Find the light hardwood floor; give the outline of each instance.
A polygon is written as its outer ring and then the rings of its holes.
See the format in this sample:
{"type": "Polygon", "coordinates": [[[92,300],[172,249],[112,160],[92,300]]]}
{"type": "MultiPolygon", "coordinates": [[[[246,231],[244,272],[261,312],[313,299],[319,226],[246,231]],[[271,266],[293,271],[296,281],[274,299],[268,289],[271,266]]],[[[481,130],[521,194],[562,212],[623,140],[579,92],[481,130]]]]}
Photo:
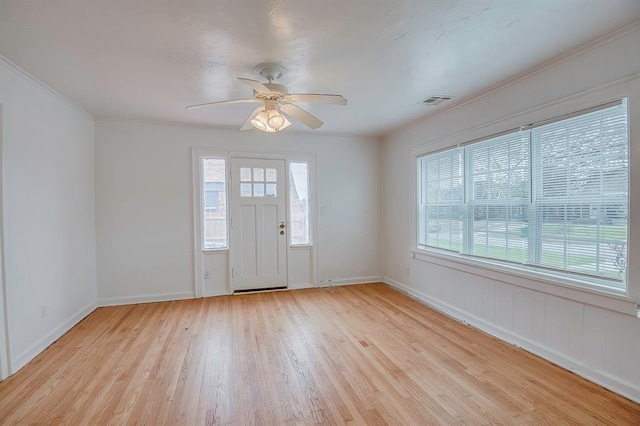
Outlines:
{"type": "Polygon", "coordinates": [[[545,361],[440,314],[381,284],[365,285],[256,294],[97,309],[14,376],[0,383],[0,423],[5,424],[225,424],[410,424],[640,424],[640,406],[545,361]]]}

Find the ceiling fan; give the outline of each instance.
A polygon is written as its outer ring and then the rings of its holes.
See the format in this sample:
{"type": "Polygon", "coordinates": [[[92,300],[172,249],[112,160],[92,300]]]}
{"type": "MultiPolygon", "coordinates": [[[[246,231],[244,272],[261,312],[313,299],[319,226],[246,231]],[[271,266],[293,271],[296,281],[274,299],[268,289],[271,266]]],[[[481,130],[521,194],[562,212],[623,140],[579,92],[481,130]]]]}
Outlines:
{"type": "Polygon", "coordinates": [[[268,84],[254,80],[243,78],[237,78],[243,83],[253,89],[253,98],[212,102],[187,106],[186,109],[205,107],[215,105],[242,103],[260,103],[264,105],[258,106],[247,118],[239,130],[248,130],[252,127],[265,132],[278,132],[292,125],[287,115],[299,121],[312,129],[320,128],[324,123],[316,117],[294,104],[297,103],[311,103],[341,105],[346,105],[347,101],[342,95],[297,93],[290,94],[284,85],[273,83],[272,81],[282,77],[286,70],[279,65],[267,63],[258,65],[255,69],[257,73],[268,80],[268,84]]]}

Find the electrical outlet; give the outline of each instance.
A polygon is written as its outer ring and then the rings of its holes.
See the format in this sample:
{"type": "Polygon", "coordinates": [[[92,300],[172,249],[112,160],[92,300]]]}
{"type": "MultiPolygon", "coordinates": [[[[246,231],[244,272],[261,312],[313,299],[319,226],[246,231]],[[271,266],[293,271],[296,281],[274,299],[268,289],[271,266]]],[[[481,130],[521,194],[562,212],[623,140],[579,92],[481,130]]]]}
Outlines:
{"type": "Polygon", "coordinates": [[[207,280],[208,280],[210,275],[209,276],[209,271],[205,271],[204,274],[204,279],[207,280]]]}
{"type": "Polygon", "coordinates": [[[41,309],[42,318],[44,318],[48,316],[48,307],[47,305],[43,305],[42,304],[41,309]]]}

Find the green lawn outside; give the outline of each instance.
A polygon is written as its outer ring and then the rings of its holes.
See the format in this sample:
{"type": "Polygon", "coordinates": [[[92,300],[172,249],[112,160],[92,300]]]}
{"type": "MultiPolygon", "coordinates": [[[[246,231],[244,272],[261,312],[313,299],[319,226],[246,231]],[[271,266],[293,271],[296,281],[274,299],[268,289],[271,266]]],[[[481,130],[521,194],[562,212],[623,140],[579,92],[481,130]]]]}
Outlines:
{"type": "MultiPolygon", "coordinates": [[[[547,222],[542,224],[543,235],[566,235],[570,238],[583,239],[596,239],[598,235],[598,230],[596,224],[584,223],[570,223],[566,225],[563,223],[553,223],[547,222]]],[[[627,240],[627,225],[606,225],[600,225],[600,239],[623,241],[627,240]]],[[[497,221],[493,223],[489,222],[489,227],[501,226],[501,230],[494,229],[495,232],[502,233],[506,233],[514,237],[522,237],[522,229],[528,226],[528,222],[509,222],[507,230],[506,223],[497,221]]],[[[450,221],[444,220],[438,222],[442,229],[449,229],[450,225],[454,229],[461,229],[463,225],[461,221],[454,220],[450,221]]],[[[480,221],[476,226],[480,229],[484,230],[480,221]]]]}
{"type": "MultiPolygon", "coordinates": [[[[585,238],[596,238],[598,230],[595,224],[570,223],[566,228],[565,225],[560,223],[543,223],[543,233],[548,235],[559,234],[565,234],[566,231],[568,237],[585,238]]],[[[600,225],[600,238],[607,240],[627,240],[627,225],[600,225]]]]}
{"type": "MultiPolygon", "coordinates": [[[[472,255],[501,260],[505,260],[520,263],[525,263],[528,257],[528,250],[518,247],[509,247],[508,251],[506,247],[493,245],[478,244],[474,244],[472,255]]],[[[584,265],[592,265],[596,263],[595,256],[592,256],[580,254],[568,253],[566,257],[567,264],[565,266],[563,253],[551,252],[542,251],[542,266],[553,268],[564,269],[565,267],[572,268],[578,267],[584,265]]],[[[449,244],[449,241],[442,241],[442,244],[438,245],[441,248],[461,252],[461,242],[455,241],[449,244]]],[[[614,272],[604,274],[613,278],[618,278],[618,274],[614,272]]]]}

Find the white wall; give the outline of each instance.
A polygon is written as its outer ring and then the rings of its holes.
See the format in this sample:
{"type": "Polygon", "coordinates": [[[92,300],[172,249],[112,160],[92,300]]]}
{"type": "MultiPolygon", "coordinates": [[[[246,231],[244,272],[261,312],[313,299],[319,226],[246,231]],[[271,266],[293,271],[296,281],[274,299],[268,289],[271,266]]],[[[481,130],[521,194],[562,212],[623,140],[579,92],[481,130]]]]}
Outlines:
{"type": "MultiPolygon", "coordinates": [[[[109,121],[96,121],[96,221],[97,237],[98,297],[101,304],[125,303],[135,301],[194,297],[192,147],[205,147],[223,151],[266,151],[284,153],[311,153],[317,156],[318,205],[326,208],[326,215],[318,215],[318,275],[320,280],[367,281],[381,279],[380,244],[380,142],[371,138],[322,136],[294,133],[266,134],[256,131],[240,132],[235,129],[217,129],[205,127],[109,121]]],[[[225,257],[207,264],[223,266],[225,257]]],[[[218,274],[224,277],[226,270],[218,274]]],[[[209,295],[216,291],[204,291],[209,295]]]]}
{"type": "Polygon", "coordinates": [[[4,251],[3,246],[4,246],[2,209],[3,201],[3,189],[2,178],[4,174],[2,171],[3,167],[2,155],[3,137],[2,125],[3,123],[3,111],[2,104],[0,104],[0,381],[9,376],[8,334],[7,321],[6,315],[7,315],[5,299],[4,251]]]}
{"type": "Polygon", "coordinates": [[[476,266],[447,261],[440,257],[423,256],[421,260],[412,257],[412,185],[415,147],[426,144],[426,150],[433,150],[486,136],[540,119],[598,104],[620,95],[628,95],[631,120],[631,216],[629,253],[631,266],[630,277],[633,294],[638,297],[640,246],[640,171],[640,79],[607,85],[640,72],[640,28],[636,27],[566,56],[483,96],[386,137],[383,143],[383,248],[385,281],[451,314],[538,354],[640,402],[640,319],[587,302],[555,294],[547,284],[502,273],[488,272],[476,266]]]}
{"type": "Polygon", "coordinates": [[[2,137],[4,242],[7,314],[10,366],[13,373],[95,308],[96,293],[94,187],[94,126],[93,119],[75,108],[0,57],[0,101],[3,113],[2,137]],[[43,304],[47,312],[43,318],[43,304]]]}

